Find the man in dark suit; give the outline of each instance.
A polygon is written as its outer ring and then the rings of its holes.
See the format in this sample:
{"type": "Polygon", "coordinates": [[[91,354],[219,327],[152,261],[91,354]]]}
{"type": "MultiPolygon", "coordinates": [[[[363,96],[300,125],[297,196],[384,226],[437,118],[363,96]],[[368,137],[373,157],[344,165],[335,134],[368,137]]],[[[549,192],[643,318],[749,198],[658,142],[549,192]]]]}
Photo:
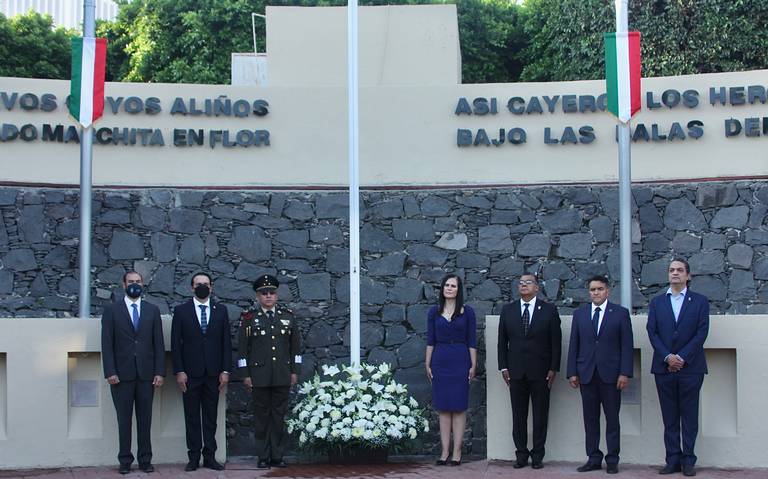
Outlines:
{"type": "Polygon", "coordinates": [[[608,281],[604,276],[594,276],[587,282],[592,303],[583,305],[573,313],[567,367],[567,375],[572,388],[580,387],[582,400],[586,450],[588,461],[577,469],[578,473],[601,469],[604,455],[600,448],[600,413],[601,403],[606,419],[606,439],[607,451],[605,458],[608,474],[618,473],[620,442],[619,414],[621,402],[621,392],[628,384],[633,374],[633,333],[629,311],[621,306],[608,301],[609,290],[608,281]]]}
{"type": "Polygon", "coordinates": [[[137,429],[137,457],[140,470],[147,473],[155,471],[151,463],[152,455],[150,431],[154,388],[162,386],[165,374],[165,352],[161,318],[159,310],[155,305],[141,299],[143,280],[140,274],[131,270],[123,276],[124,297],[112,304],[105,307],[102,317],[101,343],[104,373],[110,388],[117,415],[119,438],[119,473],[129,474],[134,457],[131,452],[132,418],[135,406],[137,429]]]}
{"type": "Polygon", "coordinates": [[[288,409],[290,387],[297,383],[302,361],[300,332],[293,311],[277,304],[278,280],[272,275],[263,275],[255,281],[253,287],[256,292],[257,303],[251,308],[243,312],[240,320],[238,367],[242,372],[246,388],[252,391],[252,401],[254,412],[254,431],[259,470],[274,467],[286,467],[283,457],[287,439],[285,416],[288,409]]]}
{"type": "Polygon", "coordinates": [[[526,467],[530,456],[532,468],[539,469],[543,467],[551,386],[559,369],[561,354],[561,337],[560,318],[556,307],[535,297],[540,289],[535,274],[523,273],[518,282],[519,300],[504,306],[500,316],[498,339],[498,360],[503,379],[509,385],[513,417],[513,437],[516,449],[515,468],[526,467]],[[527,437],[527,424],[529,400],[532,406],[533,424],[533,446],[529,451],[527,437]]]}
{"type": "Polygon", "coordinates": [[[202,451],[204,467],[215,470],[223,470],[224,466],[215,460],[217,446],[215,438],[219,393],[228,385],[231,366],[231,342],[228,313],[225,305],[214,303],[211,299],[213,285],[210,275],[199,271],[192,277],[191,284],[194,297],[174,309],[171,334],[173,366],[177,383],[183,395],[186,435],[189,461],[184,471],[193,471],[197,469],[202,451]],[[202,420],[202,440],[201,435],[201,416],[202,420]]]}
{"type": "Polygon", "coordinates": [[[654,351],[651,368],[656,383],[664,425],[664,438],[666,453],[666,464],[658,473],[667,474],[682,471],[685,476],[694,476],[696,459],[694,447],[698,430],[699,396],[704,376],[708,371],[703,346],[709,330],[709,303],[706,297],[687,289],[691,269],[684,259],[674,259],[668,268],[669,287],[666,293],[653,298],[649,306],[647,329],[650,341],[654,351]]]}

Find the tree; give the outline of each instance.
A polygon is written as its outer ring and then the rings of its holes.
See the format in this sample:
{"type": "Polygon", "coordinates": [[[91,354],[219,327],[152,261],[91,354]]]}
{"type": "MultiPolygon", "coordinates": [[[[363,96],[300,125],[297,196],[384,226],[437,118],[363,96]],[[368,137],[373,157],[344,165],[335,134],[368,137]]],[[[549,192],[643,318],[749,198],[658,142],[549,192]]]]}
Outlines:
{"type": "Polygon", "coordinates": [[[0,76],[55,79],[69,79],[71,67],[71,46],[70,37],[74,33],[63,28],[53,28],[52,18],[48,15],[42,16],[34,11],[8,19],[0,13],[0,76]]]}
{"type": "MultiPolygon", "coordinates": [[[[641,32],[642,75],[648,77],[757,69],[768,68],[768,5],[761,0],[629,0],[629,28],[641,32]]],[[[520,59],[525,66],[521,76],[523,81],[561,81],[604,78],[604,61],[603,32],[615,31],[615,14],[612,2],[601,0],[528,0],[523,9],[525,35],[531,43],[521,54],[520,59]]]]}
{"type": "MultiPolygon", "coordinates": [[[[302,6],[345,6],[346,0],[300,0],[277,2],[265,0],[236,0],[225,2],[215,2],[200,0],[122,0],[120,13],[114,25],[104,25],[102,30],[110,41],[108,65],[114,78],[126,81],[181,82],[194,83],[228,83],[230,76],[230,52],[252,51],[251,25],[251,12],[263,12],[267,4],[302,6]]],[[[463,62],[463,76],[465,82],[515,81],[522,68],[514,55],[523,45],[517,18],[518,5],[506,0],[464,0],[457,3],[463,62]]],[[[361,0],[360,5],[415,4],[454,3],[448,0],[361,0]]],[[[257,27],[257,49],[264,51],[264,23],[258,22],[257,27]]]]}

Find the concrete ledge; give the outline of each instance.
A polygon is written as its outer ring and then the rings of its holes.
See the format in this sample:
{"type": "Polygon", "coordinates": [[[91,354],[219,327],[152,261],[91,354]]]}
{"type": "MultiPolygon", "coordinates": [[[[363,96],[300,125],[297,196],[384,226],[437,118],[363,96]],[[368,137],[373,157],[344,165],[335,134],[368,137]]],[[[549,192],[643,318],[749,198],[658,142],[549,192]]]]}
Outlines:
{"type": "MultiPolygon", "coordinates": [[[[768,374],[764,355],[768,347],[768,316],[762,315],[711,316],[709,336],[705,344],[709,373],[705,378],[701,400],[700,427],[696,448],[699,465],[722,467],[767,467],[768,453],[763,442],[768,435],[768,410],[765,406],[765,399],[768,395],[768,374]]],[[[649,373],[652,351],[645,328],[647,316],[633,316],[635,347],[635,375],[630,390],[624,393],[621,415],[621,459],[622,463],[661,464],[664,458],[663,427],[653,375],[649,373]]],[[[547,460],[583,462],[586,458],[580,393],[569,387],[565,374],[571,317],[563,316],[562,324],[564,342],[561,369],[552,391],[546,454],[547,460]]],[[[488,442],[487,453],[489,459],[514,460],[511,408],[508,391],[497,371],[497,340],[498,316],[486,316],[486,341],[488,442]]]]}
{"type": "MultiPolygon", "coordinates": [[[[102,372],[100,352],[100,321],[95,319],[29,319],[0,318],[0,469],[37,468],[67,466],[117,465],[117,423],[110,393],[102,372]]],[[[165,385],[155,392],[152,431],[153,463],[183,463],[187,462],[182,396],[173,377],[169,352],[166,357],[167,373],[165,385]]],[[[223,461],[226,457],[225,422],[225,393],[219,401],[217,439],[217,459],[223,461]]],[[[165,318],[163,325],[166,347],[170,346],[171,321],[165,318]]],[[[134,452],[136,446],[134,429],[134,452]]]]}

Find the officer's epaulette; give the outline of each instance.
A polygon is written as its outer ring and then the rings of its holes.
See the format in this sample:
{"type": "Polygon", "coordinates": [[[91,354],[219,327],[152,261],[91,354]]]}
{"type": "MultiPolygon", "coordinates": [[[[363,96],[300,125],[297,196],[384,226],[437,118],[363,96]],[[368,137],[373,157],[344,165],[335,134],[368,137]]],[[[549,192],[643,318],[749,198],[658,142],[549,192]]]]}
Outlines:
{"type": "Polygon", "coordinates": [[[291,309],[281,305],[278,305],[277,307],[278,313],[283,312],[291,314],[295,313],[291,309]]]}

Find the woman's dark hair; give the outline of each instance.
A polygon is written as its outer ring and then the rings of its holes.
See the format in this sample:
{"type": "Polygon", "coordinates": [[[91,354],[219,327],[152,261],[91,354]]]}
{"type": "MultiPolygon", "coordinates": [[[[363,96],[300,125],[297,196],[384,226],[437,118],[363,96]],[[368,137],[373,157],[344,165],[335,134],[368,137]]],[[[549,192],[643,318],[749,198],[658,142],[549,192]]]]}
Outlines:
{"type": "Polygon", "coordinates": [[[444,309],[446,300],[443,293],[446,282],[450,279],[455,278],[457,282],[457,289],[456,304],[451,319],[462,313],[464,303],[463,292],[463,284],[461,278],[457,275],[449,272],[441,281],[438,299],[438,314],[442,314],[444,309]]]}

